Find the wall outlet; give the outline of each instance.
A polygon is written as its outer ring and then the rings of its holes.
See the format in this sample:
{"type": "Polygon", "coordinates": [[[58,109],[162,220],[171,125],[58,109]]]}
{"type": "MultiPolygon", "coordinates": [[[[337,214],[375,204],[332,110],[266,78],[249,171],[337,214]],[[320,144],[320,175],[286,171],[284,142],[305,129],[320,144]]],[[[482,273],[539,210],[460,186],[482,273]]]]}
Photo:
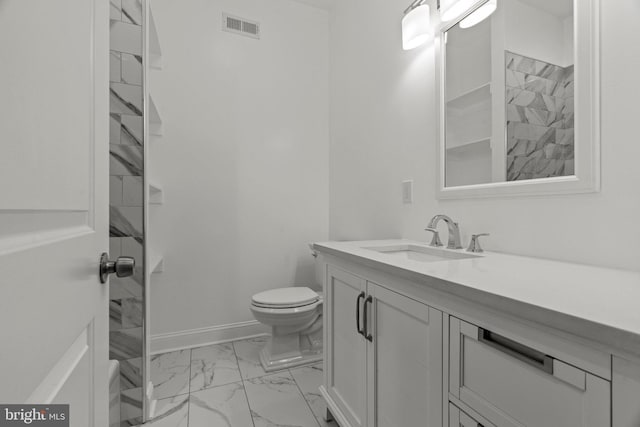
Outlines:
{"type": "Polygon", "coordinates": [[[407,180],[402,182],[402,200],[404,204],[411,204],[413,200],[413,180],[407,180]]]}

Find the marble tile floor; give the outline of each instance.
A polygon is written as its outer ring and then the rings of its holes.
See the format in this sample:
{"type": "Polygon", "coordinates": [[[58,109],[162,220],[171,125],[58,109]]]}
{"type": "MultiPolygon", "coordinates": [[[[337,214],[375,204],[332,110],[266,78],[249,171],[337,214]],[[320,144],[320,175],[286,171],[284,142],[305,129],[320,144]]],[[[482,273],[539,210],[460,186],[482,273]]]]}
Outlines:
{"type": "Polygon", "coordinates": [[[318,390],[322,380],[322,363],[265,373],[259,361],[259,351],[266,341],[266,336],[250,339],[161,354],[152,356],[151,367],[151,378],[154,385],[154,397],[157,401],[154,418],[143,426],[165,427],[338,427],[337,423],[324,421],[322,416],[327,408],[318,390]]]}

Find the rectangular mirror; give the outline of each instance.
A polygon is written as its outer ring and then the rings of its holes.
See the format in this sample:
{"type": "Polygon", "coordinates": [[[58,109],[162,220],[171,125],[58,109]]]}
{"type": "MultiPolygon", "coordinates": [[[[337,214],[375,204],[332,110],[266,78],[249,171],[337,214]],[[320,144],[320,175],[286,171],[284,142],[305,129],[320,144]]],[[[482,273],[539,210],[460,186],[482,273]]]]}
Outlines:
{"type": "Polygon", "coordinates": [[[488,18],[468,25],[488,1],[478,1],[456,20],[443,25],[436,40],[438,62],[439,160],[438,194],[440,198],[453,198],[598,191],[599,187],[599,137],[597,39],[596,34],[597,0],[492,0],[497,9],[488,18]]]}

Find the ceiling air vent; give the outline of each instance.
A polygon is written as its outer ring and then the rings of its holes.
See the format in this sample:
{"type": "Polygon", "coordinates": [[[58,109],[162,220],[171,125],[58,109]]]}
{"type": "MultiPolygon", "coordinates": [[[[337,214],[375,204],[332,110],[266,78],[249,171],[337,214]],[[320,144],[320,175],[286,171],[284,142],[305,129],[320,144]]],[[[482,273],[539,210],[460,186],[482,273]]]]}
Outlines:
{"type": "Polygon", "coordinates": [[[260,38],[260,24],[257,22],[246,20],[246,19],[223,13],[223,20],[222,27],[223,31],[229,32],[242,35],[253,38],[258,39],[260,38]]]}

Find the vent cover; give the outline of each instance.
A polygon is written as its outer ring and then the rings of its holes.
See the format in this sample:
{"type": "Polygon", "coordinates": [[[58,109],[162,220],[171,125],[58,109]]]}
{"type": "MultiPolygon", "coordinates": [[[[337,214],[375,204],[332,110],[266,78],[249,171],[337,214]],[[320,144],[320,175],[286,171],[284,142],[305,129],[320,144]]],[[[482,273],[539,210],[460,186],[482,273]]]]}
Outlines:
{"type": "Polygon", "coordinates": [[[222,26],[223,31],[225,31],[249,37],[257,39],[261,38],[260,37],[260,25],[258,22],[246,20],[246,19],[235,16],[229,14],[223,13],[222,18],[223,19],[222,26]]]}

